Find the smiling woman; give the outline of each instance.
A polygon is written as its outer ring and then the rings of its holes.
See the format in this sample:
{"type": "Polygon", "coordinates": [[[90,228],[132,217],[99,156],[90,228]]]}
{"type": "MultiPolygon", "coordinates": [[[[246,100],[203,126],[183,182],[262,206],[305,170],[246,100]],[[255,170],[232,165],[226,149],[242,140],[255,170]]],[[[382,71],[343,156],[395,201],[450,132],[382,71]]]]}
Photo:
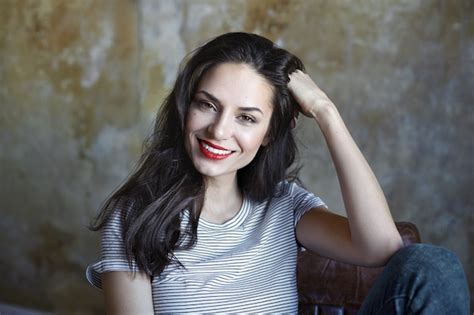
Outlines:
{"type": "Polygon", "coordinates": [[[93,229],[102,229],[102,259],[87,268],[88,281],[104,290],[107,311],[114,314],[189,313],[295,313],[298,306],[295,271],[299,245],[331,258],[368,266],[381,266],[390,260],[387,268],[391,278],[396,277],[399,270],[416,270],[416,282],[408,275],[399,284],[389,280],[382,283],[386,289],[372,292],[362,312],[368,312],[381,303],[387,312],[409,313],[430,312],[442,301],[450,313],[462,313],[467,305],[465,279],[459,264],[436,248],[436,265],[449,265],[458,288],[456,297],[446,298],[441,277],[421,277],[425,266],[435,262],[419,259],[425,255],[419,249],[399,250],[402,242],[393,221],[384,196],[375,177],[351,136],[333,103],[303,70],[303,65],[298,58],[261,36],[244,33],[229,33],[215,38],[196,50],[182,66],[173,89],[158,113],[153,135],[140,161],[140,166],[122,187],[108,199],[98,216],[93,229]],[[299,112],[313,120],[324,136],[336,169],[348,218],[333,214],[321,199],[297,184],[297,173],[293,167],[297,151],[293,135],[294,122],[299,112]],[[398,268],[408,261],[413,268],[398,268]],[[397,260],[389,259],[397,252],[397,260]]]}
{"type": "Polygon", "coordinates": [[[206,178],[211,178],[214,182],[218,181],[231,182],[237,180],[236,172],[250,163],[254,158],[261,146],[265,145],[271,116],[273,109],[271,105],[273,94],[270,84],[250,67],[244,64],[223,63],[217,66],[204,75],[198,87],[197,92],[187,114],[185,130],[185,146],[196,170],[206,178]]]}

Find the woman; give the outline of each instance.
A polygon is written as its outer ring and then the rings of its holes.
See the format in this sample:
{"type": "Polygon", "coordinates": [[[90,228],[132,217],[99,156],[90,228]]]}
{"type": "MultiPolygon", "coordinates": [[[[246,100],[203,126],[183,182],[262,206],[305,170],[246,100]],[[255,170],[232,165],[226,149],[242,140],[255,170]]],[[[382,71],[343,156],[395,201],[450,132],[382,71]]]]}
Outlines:
{"type": "Polygon", "coordinates": [[[374,175],[346,128],[334,104],[303,71],[303,65],[298,58],[264,38],[253,34],[229,33],[215,38],[193,52],[180,71],[173,89],[160,110],[147,151],[142,156],[139,168],[105,204],[94,227],[102,230],[103,259],[88,268],[88,280],[103,289],[108,312],[115,314],[136,314],[200,312],[297,312],[297,300],[295,272],[298,243],[306,248],[335,259],[367,266],[381,266],[402,247],[402,241],[392,219],[384,196],[374,175]],[[322,132],[335,165],[348,218],[333,214],[321,200],[295,183],[296,172],[292,167],[297,152],[292,130],[299,112],[312,119],[322,132]]]}

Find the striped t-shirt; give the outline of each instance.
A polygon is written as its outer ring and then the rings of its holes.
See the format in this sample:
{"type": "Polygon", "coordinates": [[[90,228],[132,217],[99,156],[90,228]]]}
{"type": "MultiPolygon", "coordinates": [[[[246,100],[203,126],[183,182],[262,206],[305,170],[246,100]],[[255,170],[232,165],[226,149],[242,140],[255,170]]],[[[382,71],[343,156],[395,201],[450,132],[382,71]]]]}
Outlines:
{"type": "MultiPolygon", "coordinates": [[[[266,211],[266,202],[256,203],[245,197],[241,209],[233,218],[223,224],[210,223],[202,219],[199,220],[196,245],[192,249],[173,252],[185,268],[172,264],[167,266],[161,275],[152,279],[152,294],[155,313],[254,313],[297,312],[298,301],[296,283],[297,242],[295,235],[295,226],[303,214],[311,208],[325,206],[321,199],[308,192],[296,184],[284,181],[279,186],[280,193],[273,199],[266,211]]],[[[88,281],[96,287],[101,288],[101,273],[109,271],[131,271],[124,253],[119,215],[118,211],[102,232],[102,260],[88,267],[86,273],[88,281]]],[[[185,226],[189,217],[187,212],[183,212],[182,225],[185,226]]]]}

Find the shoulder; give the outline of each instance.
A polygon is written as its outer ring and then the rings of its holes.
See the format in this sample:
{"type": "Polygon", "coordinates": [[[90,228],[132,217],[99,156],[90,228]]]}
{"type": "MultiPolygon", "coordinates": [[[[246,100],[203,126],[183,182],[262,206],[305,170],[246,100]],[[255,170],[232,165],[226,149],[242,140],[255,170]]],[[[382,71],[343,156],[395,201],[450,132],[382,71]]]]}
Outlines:
{"type": "Polygon", "coordinates": [[[136,200],[138,199],[126,196],[123,196],[116,199],[112,200],[108,206],[109,210],[110,211],[115,215],[113,216],[124,218],[131,216],[135,216],[137,213],[140,206],[140,203],[136,200]]]}
{"type": "Polygon", "coordinates": [[[300,183],[296,181],[290,181],[286,180],[279,183],[278,186],[276,196],[277,202],[285,200],[291,200],[296,208],[304,208],[304,209],[316,207],[327,207],[323,200],[309,191],[300,183]]]}
{"type": "Polygon", "coordinates": [[[278,197],[293,197],[300,194],[312,194],[304,188],[301,183],[296,183],[298,182],[294,181],[285,180],[278,183],[276,189],[276,194],[274,194],[278,197]]]}
{"type": "Polygon", "coordinates": [[[126,197],[122,197],[113,199],[106,205],[106,209],[107,213],[104,217],[103,226],[105,231],[112,229],[113,230],[122,230],[126,226],[130,225],[136,218],[138,214],[139,204],[134,198],[126,197]]]}

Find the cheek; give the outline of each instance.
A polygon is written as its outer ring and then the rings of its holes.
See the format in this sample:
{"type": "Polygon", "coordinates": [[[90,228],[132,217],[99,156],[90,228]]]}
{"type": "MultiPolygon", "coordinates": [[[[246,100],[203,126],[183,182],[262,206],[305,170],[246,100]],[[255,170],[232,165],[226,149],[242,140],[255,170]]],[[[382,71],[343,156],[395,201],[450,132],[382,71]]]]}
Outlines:
{"type": "Polygon", "coordinates": [[[190,110],[188,114],[186,119],[185,126],[186,131],[191,132],[200,130],[207,127],[211,122],[212,124],[212,115],[200,112],[199,110],[190,110]]]}
{"type": "Polygon", "coordinates": [[[256,132],[242,134],[241,140],[244,146],[249,150],[257,150],[263,143],[265,139],[266,135],[266,130],[263,130],[263,129],[256,132]]]}
{"type": "Polygon", "coordinates": [[[186,118],[185,125],[185,132],[188,133],[193,131],[196,127],[196,125],[199,120],[197,117],[196,113],[192,111],[190,111],[187,116],[186,118]]]}
{"type": "Polygon", "coordinates": [[[185,121],[184,130],[184,138],[185,146],[189,154],[189,152],[191,144],[191,135],[195,129],[194,123],[196,122],[195,115],[196,114],[191,111],[190,111],[187,116],[185,121]]]}

